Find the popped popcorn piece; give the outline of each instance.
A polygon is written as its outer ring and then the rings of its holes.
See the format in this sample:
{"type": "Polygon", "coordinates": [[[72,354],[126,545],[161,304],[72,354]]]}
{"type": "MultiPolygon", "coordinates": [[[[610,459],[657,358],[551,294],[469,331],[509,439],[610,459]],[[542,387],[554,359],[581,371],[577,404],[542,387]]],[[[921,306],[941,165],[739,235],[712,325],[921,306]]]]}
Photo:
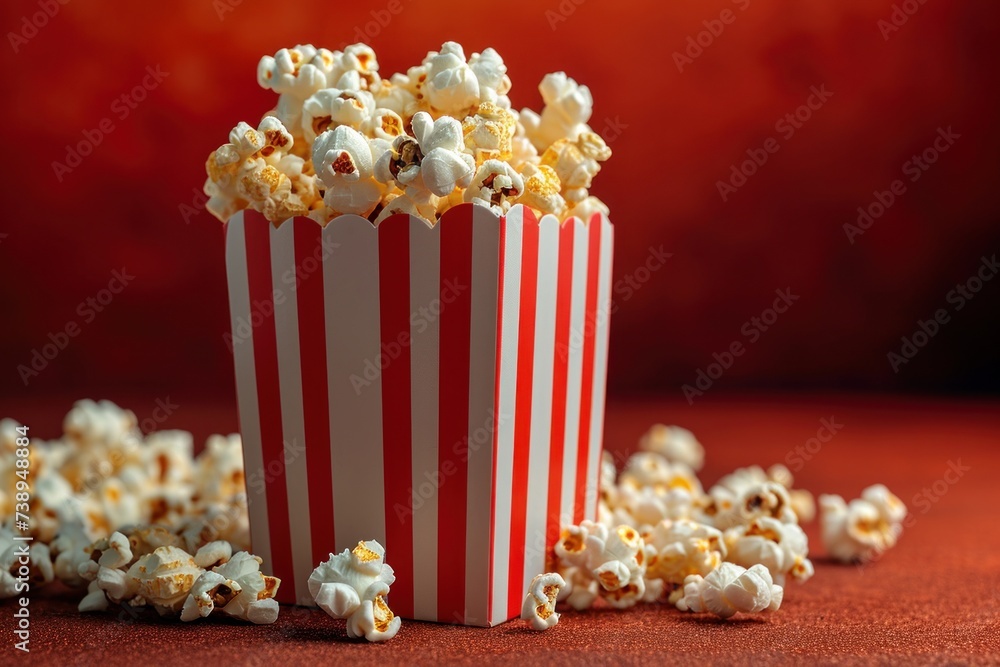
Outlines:
{"type": "MultiPolygon", "coordinates": [[[[463,48],[455,42],[445,42],[438,53],[429,56],[427,63],[427,79],[424,89],[428,103],[436,112],[460,118],[464,117],[469,109],[480,102],[480,84],[475,72],[466,61],[463,48]]],[[[481,72],[487,73],[489,66],[484,62],[481,72]]]]}
{"type": "Polygon", "coordinates": [[[745,567],[761,564],[768,568],[775,582],[783,586],[786,574],[801,582],[808,580],[814,574],[814,568],[808,557],[808,539],[801,527],[793,523],[785,523],[770,517],[757,517],[748,525],[735,527],[726,531],[725,536],[729,561],[745,567]]]}
{"type": "Polygon", "coordinates": [[[126,574],[128,586],[143,603],[151,605],[162,615],[173,615],[180,611],[194,583],[203,571],[194,562],[193,557],[178,547],[163,546],[140,558],[129,568],[126,574]]]}
{"type": "Polygon", "coordinates": [[[746,487],[737,498],[730,509],[718,513],[715,517],[715,526],[723,530],[740,525],[744,525],[759,517],[771,517],[785,523],[797,523],[797,517],[792,508],[788,493],[784,486],[775,482],[765,482],[746,487]]]}
{"type": "Polygon", "coordinates": [[[859,498],[846,503],[840,495],[821,495],[819,499],[822,540],[830,556],[843,562],[867,561],[895,545],[902,530],[902,522],[907,512],[905,505],[883,485],[877,484],[865,489],[859,498]]]}
{"type": "Polygon", "coordinates": [[[226,562],[202,573],[193,584],[181,610],[181,620],[190,621],[207,616],[217,608],[224,614],[257,624],[269,624],[276,621],[280,608],[274,597],[280,584],[280,579],[264,575],[259,570],[261,559],[241,550],[226,562]]]}
{"type": "Polygon", "coordinates": [[[326,88],[316,92],[304,102],[302,116],[302,129],[305,140],[312,143],[323,132],[341,125],[346,125],[359,131],[371,117],[375,110],[375,99],[368,91],[333,88],[326,88]]]}
{"type": "Polygon", "coordinates": [[[566,586],[565,580],[557,573],[546,573],[535,576],[530,583],[527,595],[522,606],[521,618],[528,622],[529,627],[535,630],[542,631],[555,626],[558,622],[560,614],[555,611],[555,606],[561,589],[566,586]]]}
{"type": "Polygon", "coordinates": [[[498,215],[505,215],[516,199],[524,190],[524,183],[522,177],[507,163],[493,158],[483,163],[476,172],[464,196],[465,200],[488,208],[498,215]]]}
{"type": "Polygon", "coordinates": [[[198,488],[200,500],[207,503],[225,501],[246,492],[241,438],[239,434],[231,434],[227,436],[211,435],[206,440],[204,449],[195,461],[195,483],[198,488]]]}
{"type": "Polygon", "coordinates": [[[592,114],[593,100],[588,86],[582,86],[563,72],[546,74],[539,86],[545,106],[540,116],[529,109],[522,110],[521,118],[526,134],[539,152],[543,152],[559,140],[575,141],[582,133],[591,131],[587,124],[592,114]]]}
{"type": "Polygon", "coordinates": [[[32,586],[41,586],[54,580],[54,571],[49,547],[43,543],[37,542],[28,546],[23,542],[15,541],[13,532],[9,528],[0,526],[0,599],[12,597],[24,593],[18,579],[27,571],[27,579],[32,586]],[[26,560],[20,550],[22,546],[28,549],[26,560]],[[27,569],[22,571],[22,566],[27,569]]]}
{"type": "Polygon", "coordinates": [[[669,426],[662,424],[655,424],[640,438],[639,445],[640,450],[658,453],[672,463],[682,463],[694,470],[700,470],[704,463],[704,449],[691,431],[677,426],[669,426]]]}
{"type": "Polygon", "coordinates": [[[484,102],[476,109],[475,113],[466,117],[462,124],[465,148],[475,159],[477,167],[481,167],[486,160],[509,160],[512,156],[512,142],[516,124],[515,116],[509,111],[489,102],[484,102]]]}
{"type": "Polygon", "coordinates": [[[378,85],[381,80],[378,73],[379,67],[374,49],[363,43],[357,43],[346,47],[342,53],[335,53],[331,73],[327,76],[328,85],[340,88],[349,87],[354,90],[370,90],[378,85]],[[344,86],[348,81],[350,86],[344,86]]]}
{"type": "Polygon", "coordinates": [[[320,135],[313,146],[313,162],[317,169],[317,175],[327,188],[324,197],[325,204],[337,212],[367,216],[374,210],[382,195],[382,188],[373,176],[374,155],[368,140],[360,132],[346,125],[341,125],[320,135]]]}
{"type": "Polygon", "coordinates": [[[464,152],[464,145],[461,125],[454,118],[444,117],[434,120],[427,112],[417,112],[411,122],[414,136],[402,135],[393,140],[391,149],[380,156],[375,166],[375,177],[383,183],[395,183],[416,201],[420,201],[422,189],[440,198],[449,195],[458,187],[466,187],[470,184],[475,170],[473,157],[464,152]]]}
{"type": "Polygon", "coordinates": [[[608,216],[610,212],[609,207],[596,197],[592,196],[588,196],[580,201],[572,203],[565,214],[565,218],[575,217],[585,222],[589,222],[593,215],[599,213],[608,216]]]}
{"type": "Polygon", "coordinates": [[[385,550],[377,541],[360,542],[353,550],[345,550],[339,554],[330,554],[330,558],[315,569],[308,581],[309,591],[318,606],[334,618],[348,619],[347,630],[351,638],[365,637],[369,641],[382,641],[390,639],[398,632],[401,620],[392,613],[384,599],[395,578],[392,568],[384,562],[385,550]]]}
{"type": "MultiPolygon", "coordinates": [[[[710,526],[686,519],[674,520],[663,520],[644,535],[645,542],[651,549],[647,567],[647,578],[664,581],[666,591],[679,591],[688,576],[697,575],[705,576],[718,567],[727,556],[727,548],[722,532],[710,526]]],[[[670,602],[677,601],[675,595],[670,602]]]]}
{"type": "Polygon", "coordinates": [[[524,190],[521,196],[514,202],[530,207],[539,215],[552,214],[563,220],[566,209],[565,199],[560,195],[561,185],[558,176],[550,166],[537,166],[532,163],[527,163],[522,174],[524,178],[524,190]]]}
{"type": "Polygon", "coordinates": [[[783,587],[774,584],[768,569],[762,565],[756,565],[747,569],[731,563],[723,563],[705,577],[698,575],[691,575],[685,580],[684,596],[676,602],[677,609],[699,613],[708,612],[727,620],[738,612],[749,613],[757,613],[763,611],[775,611],[779,609],[783,596],[783,587]]]}
{"type": "Polygon", "coordinates": [[[506,95],[511,89],[511,80],[506,74],[507,68],[499,54],[492,48],[487,48],[481,53],[473,53],[468,62],[469,67],[474,73],[479,84],[479,98],[481,103],[490,103],[506,109],[510,109],[510,101],[506,95]]]}
{"type": "Polygon", "coordinates": [[[198,549],[193,559],[197,566],[204,569],[209,569],[226,563],[232,558],[233,554],[232,546],[229,542],[222,540],[217,540],[206,544],[198,549]]]}
{"type": "Polygon", "coordinates": [[[789,489],[789,496],[793,512],[795,513],[799,523],[802,524],[811,522],[816,517],[816,505],[814,497],[808,490],[802,489],[789,489]]]}
{"type": "Polygon", "coordinates": [[[559,591],[558,601],[564,601],[574,609],[579,610],[589,609],[599,596],[599,584],[585,567],[569,567],[560,569],[567,585],[559,591]]]}
{"type": "Polygon", "coordinates": [[[325,64],[324,57],[329,57],[329,51],[322,55],[310,44],[281,49],[272,56],[263,56],[259,62],[257,72],[257,78],[260,86],[280,94],[287,94],[299,100],[304,100],[317,91],[327,86],[327,77],[324,71],[325,64]],[[319,54],[319,62],[315,61],[319,54]]]}
{"type": "Polygon", "coordinates": [[[550,145],[541,156],[541,164],[552,167],[560,179],[563,197],[569,202],[578,203],[586,198],[594,176],[600,171],[600,163],[610,158],[611,152],[602,138],[595,133],[587,131],[580,134],[575,140],[559,139],[550,145]]]}
{"type": "Polygon", "coordinates": [[[624,525],[613,528],[591,521],[583,521],[580,525],[565,527],[560,539],[555,546],[555,553],[560,561],[559,566],[571,583],[571,595],[578,594],[574,604],[586,605],[590,603],[590,586],[580,581],[587,574],[596,584],[596,592],[612,606],[624,608],[635,604],[645,596],[646,548],[640,533],[630,526],[624,525]],[[570,572],[570,568],[577,568],[577,572],[570,572]]]}
{"type": "Polygon", "coordinates": [[[387,141],[391,143],[395,138],[404,135],[404,121],[397,111],[384,107],[379,107],[374,110],[367,120],[363,123],[362,130],[365,134],[373,138],[387,141]]]}

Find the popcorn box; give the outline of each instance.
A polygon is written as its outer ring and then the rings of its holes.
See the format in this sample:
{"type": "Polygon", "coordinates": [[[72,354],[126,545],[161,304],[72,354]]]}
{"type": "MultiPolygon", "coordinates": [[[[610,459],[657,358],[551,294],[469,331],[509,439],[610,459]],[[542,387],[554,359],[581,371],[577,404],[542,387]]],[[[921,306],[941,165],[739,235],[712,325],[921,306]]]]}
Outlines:
{"type": "Polygon", "coordinates": [[[276,228],[252,209],[236,214],[226,225],[226,256],[239,413],[244,449],[253,550],[281,581],[279,601],[312,605],[306,582],[315,565],[367,538],[381,541],[396,575],[388,600],[395,614],[407,618],[490,627],[517,616],[532,577],[546,570],[546,550],[557,540],[560,524],[596,517],[606,382],[613,228],[606,216],[561,223],[552,215],[537,220],[530,210],[517,205],[501,219],[482,206],[464,204],[448,211],[434,227],[413,216],[397,215],[376,226],[359,216],[340,216],[324,228],[309,218],[293,218],[276,228]]]}

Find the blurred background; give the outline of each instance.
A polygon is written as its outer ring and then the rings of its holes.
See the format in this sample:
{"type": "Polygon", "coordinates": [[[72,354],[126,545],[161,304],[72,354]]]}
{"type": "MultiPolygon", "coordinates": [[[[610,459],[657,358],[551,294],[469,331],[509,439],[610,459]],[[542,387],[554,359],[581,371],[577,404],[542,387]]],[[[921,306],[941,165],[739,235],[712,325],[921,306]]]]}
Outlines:
{"type": "Polygon", "coordinates": [[[537,84],[547,71],[562,69],[592,89],[596,107],[591,123],[615,151],[591,190],[609,204],[617,228],[609,387],[612,398],[654,393],[679,398],[737,341],[744,349],[713,382],[709,393],[834,391],[996,394],[1000,388],[997,316],[1000,285],[990,261],[1000,250],[998,57],[1000,53],[1000,6],[979,2],[732,0],[609,3],[596,0],[510,0],[502,5],[404,0],[317,4],[228,0],[115,4],[105,0],[20,0],[0,6],[5,100],[2,123],[14,152],[3,171],[7,205],[0,226],[0,403],[52,397],[112,397],[141,415],[153,413],[152,395],[179,404],[208,400],[235,405],[233,368],[223,337],[229,326],[221,223],[203,210],[204,161],[240,119],[255,123],[276,98],[255,84],[258,58],[301,42],[335,49],[362,39],[375,48],[384,77],[413,65],[446,40],[460,41],[469,53],[494,45],[508,64],[514,107],[541,107],[537,84]],[[786,312],[771,317],[777,289],[795,297],[786,312]],[[918,333],[939,309],[946,312],[933,337],[918,333]],[[81,142],[94,145],[74,156],[67,153],[81,142]],[[859,206],[873,216],[858,226],[859,206]],[[59,348],[53,359],[43,358],[49,344],[59,348]]]}

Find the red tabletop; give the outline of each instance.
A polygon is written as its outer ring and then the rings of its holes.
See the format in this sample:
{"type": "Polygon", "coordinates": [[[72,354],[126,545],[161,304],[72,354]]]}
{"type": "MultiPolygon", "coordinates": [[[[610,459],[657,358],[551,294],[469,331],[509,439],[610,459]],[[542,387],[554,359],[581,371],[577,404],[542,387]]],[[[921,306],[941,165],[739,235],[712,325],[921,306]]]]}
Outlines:
{"type": "MultiPolygon", "coordinates": [[[[1000,664],[1000,532],[997,527],[1000,475],[1000,402],[844,397],[708,397],[691,408],[677,400],[612,401],[607,414],[607,447],[624,453],[651,423],[659,421],[691,427],[705,446],[708,460],[700,478],[708,485],[736,466],[784,462],[796,470],[796,487],[854,497],[868,484],[883,482],[905,502],[915,518],[894,549],[864,568],[826,561],[815,522],[806,526],[817,573],[806,585],[790,584],[779,612],[724,622],[662,606],[646,606],[623,612],[605,608],[564,614],[557,628],[535,634],[517,620],[489,630],[405,621],[396,639],[378,646],[347,640],[344,624],[316,611],[284,607],[275,625],[254,627],[219,618],[188,624],[114,613],[81,615],[75,611],[77,595],[58,586],[35,592],[32,599],[31,663],[116,665],[121,664],[482,664],[488,662],[527,664],[629,664],[708,660],[726,665],[751,662],[840,664],[902,662],[921,664],[1000,664]],[[819,450],[805,446],[826,419],[842,426],[819,450]]],[[[233,405],[187,405],[164,425],[192,429],[199,438],[214,430],[229,431],[236,425],[233,405]]],[[[39,435],[52,434],[70,403],[8,405],[4,413],[31,423],[39,435]]],[[[11,645],[12,603],[0,604],[0,636],[11,645]]],[[[153,401],[121,402],[131,408],[153,401]]],[[[5,656],[17,653],[8,645],[5,656]]]]}

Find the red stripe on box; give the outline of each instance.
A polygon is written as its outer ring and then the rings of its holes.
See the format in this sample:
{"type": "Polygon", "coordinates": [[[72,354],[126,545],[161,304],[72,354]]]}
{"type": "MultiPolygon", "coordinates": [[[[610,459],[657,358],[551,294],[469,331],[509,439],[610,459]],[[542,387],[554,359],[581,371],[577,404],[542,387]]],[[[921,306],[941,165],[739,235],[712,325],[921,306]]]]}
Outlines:
{"type": "Polygon", "coordinates": [[[510,556],[508,586],[508,617],[519,615],[524,593],[521,586],[524,576],[529,455],[530,451],[534,354],[538,264],[539,225],[533,214],[526,207],[523,212],[522,258],[520,294],[520,317],[518,331],[518,347],[514,428],[510,556]]]}
{"type": "Polygon", "coordinates": [[[307,465],[307,479],[311,501],[309,506],[312,561],[318,563],[325,561],[335,549],[334,536],[334,519],[327,368],[323,274],[322,265],[325,254],[322,239],[322,228],[312,220],[296,219],[285,224],[294,224],[294,247],[296,266],[296,287],[302,390],[302,404],[307,465]]]}
{"type": "Polygon", "coordinates": [[[464,623],[465,610],[466,505],[467,501],[471,310],[471,297],[473,230],[473,212],[470,206],[453,211],[440,222],[440,289],[442,294],[457,294],[449,303],[440,303],[439,337],[440,357],[439,394],[439,470],[441,482],[438,494],[438,621],[464,623]]]}
{"type": "Polygon", "coordinates": [[[248,210],[244,214],[249,290],[252,311],[260,314],[260,323],[253,328],[253,346],[264,470],[270,477],[267,490],[268,519],[270,530],[273,575],[282,579],[280,601],[296,602],[296,595],[292,560],[282,427],[276,333],[270,245],[271,224],[260,213],[248,210]]]}
{"type": "Polygon", "coordinates": [[[496,525],[497,474],[498,463],[500,424],[500,406],[501,372],[502,360],[501,356],[504,312],[503,311],[506,239],[507,219],[505,215],[500,222],[500,230],[498,268],[498,291],[497,304],[494,403],[493,455],[490,520],[488,617],[488,621],[492,623],[494,592],[494,571],[495,563],[494,556],[496,525]]]}
{"type": "Polygon", "coordinates": [[[411,362],[410,347],[410,287],[409,216],[395,216],[380,224],[378,231],[381,349],[388,361],[382,368],[383,459],[386,545],[398,581],[402,584],[394,588],[391,601],[395,614],[404,617],[412,617],[414,604],[413,581],[414,562],[413,557],[412,468],[411,362]]]}
{"type": "Polygon", "coordinates": [[[589,237],[587,279],[583,341],[582,378],[582,391],[578,440],[579,444],[577,463],[576,492],[574,507],[574,523],[579,523],[585,519],[585,503],[588,479],[587,472],[590,449],[594,444],[590,442],[594,376],[596,371],[594,366],[598,285],[600,274],[600,257],[601,225],[592,223],[587,226],[589,237]]]}
{"type": "Polygon", "coordinates": [[[553,378],[553,396],[547,508],[546,549],[552,547],[558,539],[560,528],[560,511],[563,482],[562,478],[566,424],[567,392],[573,283],[574,223],[561,226],[557,277],[557,295],[555,319],[555,348],[553,378]]]}

